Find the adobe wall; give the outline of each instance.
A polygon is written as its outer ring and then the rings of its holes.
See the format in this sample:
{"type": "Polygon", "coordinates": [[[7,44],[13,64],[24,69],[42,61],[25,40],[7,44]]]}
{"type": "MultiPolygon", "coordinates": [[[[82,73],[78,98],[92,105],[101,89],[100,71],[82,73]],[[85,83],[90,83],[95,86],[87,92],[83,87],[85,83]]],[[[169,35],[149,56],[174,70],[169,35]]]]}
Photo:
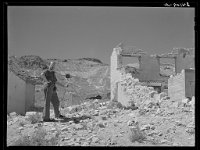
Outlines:
{"type": "Polygon", "coordinates": [[[124,81],[124,79],[128,78],[132,80],[133,79],[131,74],[123,74],[121,79],[122,80],[118,82],[117,85],[117,101],[121,103],[123,106],[128,107],[130,106],[130,100],[131,98],[129,94],[127,94],[127,93],[126,89],[127,91],[125,84],[123,83],[124,81]]]}
{"type": "Polygon", "coordinates": [[[116,100],[117,100],[117,82],[120,81],[121,76],[121,72],[122,56],[120,54],[121,48],[114,48],[112,53],[111,58],[110,73],[111,77],[110,75],[110,82],[111,88],[110,86],[111,92],[111,101],[116,100]]]}
{"type": "Polygon", "coordinates": [[[169,97],[175,101],[179,101],[183,99],[184,97],[185,99],[185,74],[184,70],[179,74],[178,74],[175,76],[169,78],[168,81],[168,93],[169,97]]]}
{"type": "Polygon", "coordinates": [[[184,69],[186,70],[182,70],[182,72],[173,77],[170,77],[168,80],[168,93],[169,97],[173,99],[174,100],[180,100],[185,98],[186,97],[192,98],[192,96],[195,96],[195,70],[193,69],[184,69]]]}
{"type": "Polygon", "coordinates": [[[24,115],[25,113],[25,95],[26,87],[26,83],[10,71],[8,73],[8,91],[7,108],[7,113],[16,112],[16,113],[24,115]]]}
{"type": "Polygon", "coordinates": [[[156,57],[152,57],[148,55],[143,55],[142,57],[141,55],[140,62],[139,80],[142,81],[156,81],[160,79],[160,68],[159,61],[156,57]]]}
{"type": "Polygon", "coordinates": [[[35,86],[31,84],[26,82],[26,91],[25,106],[25,111],[29,111],[30,108],[34,106],[35,100],[35,86]]]}
{"type": "Polygon", "coordinates": [[[189,55],[185,55],[185,56],[184,58],[184,53],[182,53],[178,55],[176,59],[175,68],[176,66],[176,73],[180,73],[183,69],[195,68],[194,63],[194,56],[189,55]]]}
{"type": "Polygon", "coordinates": [[[193,69],[185,69],[185,91],[186,89],[185,93],[185,97],[189,97],[192,98],[192,96],[195,96],[195,70],[193,69]]]}

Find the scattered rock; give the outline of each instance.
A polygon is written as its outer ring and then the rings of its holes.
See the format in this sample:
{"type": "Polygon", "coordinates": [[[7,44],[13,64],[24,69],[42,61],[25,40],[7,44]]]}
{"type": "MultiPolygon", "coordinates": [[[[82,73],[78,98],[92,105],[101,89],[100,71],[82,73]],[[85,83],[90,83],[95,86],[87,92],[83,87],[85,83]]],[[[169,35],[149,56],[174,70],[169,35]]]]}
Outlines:
{"type": "Polygon", "coordinates": [[[167,93],[163,92],[162,92],[158,95],[160,95],[160,99],[161,99],[167,96],[167,93]]]}
{"type": "Polygon", "coordinates": [[[68,131],[69,130],[68,127],[65,127],[61,128],[61,131],[68,131]]]}
{"type": "Polygon", "coordinates": [[[174,122],[177,124],[175,125],[180,126],[185,126],[183,127],[187,126],[178,120],[174,122]]]}
{"type": "Polygon", "coordinates": [[[112,124],[116,127],[118,126],[117,123],[112,124]]]}
{"type": "Polygon", "coordinates": [[[161,131],[158,135],[158,136],[162,136],[163,134],[161,131]]]}
{"type": "Polygon", "coordinates": [[[68,122],[71,124],[75,122],[72,120],[68,122]]]}
{"type": "Polygon", "coordinates": [[[11,117],[12,117],[12,118],[17,116],[18,114],[16,112],[12,112],[8,115],[11,117]]]}
{"type": "Polygon", "coordinates": [[[124,121],[120,120],[117,120],[114,122],[118,123],[122,123],[124,121]]]}
{"type": "Polygon", "coordinates": [[[151,127],[151,125],[149,124],[145,125],[144,125],[140,128],[142,132],[144,130],[149,130],[151,127]]]}
{"type": "Polygon", "coordinates": [[[187,125],[187,127],[192,128],[196,127],[195,126],[195,123],[193,121],[191,122],[187,125]]]}
{"type": "Polygon", "coordinates": [[[98,110],[95,110],[93,114],[93,116],[98,116],[99,114],[98,110]]]}
{"type": "Polygon", "coordinates": [[[195,105],[195,98],[194,95],[189,103],[190,106],[194,107],[195,105]]]}
{"type": "Polygon", "coordinates": [[[168,100],[171,98],[168,96],[164,96],[166,97],[162,97],[161,100],[161,101],[168,100]]]}
{"type": "Polygon", "coordinates": [[[75,124],[74,127],[75,130],[79,130],[83,129],[83,125],[79,124],[75,124]]]}
{"type": "Polygon", "coordinates": [[[107,117],[105,116],[101,116],[102,121],[103,120],[107,120],[107,117]]]}
{"type": "Polygon", "coordinates": [[[96,137],[93,137],[92,140],[93,143],[96,143],[100,140],[96,137]]]}
{"type": "Polygon", "coordinates": [[[150,132],[146,135],[151,136],[159,134],[158,131],[153,131],[151,132],[150,132]]]}
{"type": "Polygon", "coordinates": [[[98,122],[97,125],[98,126],[101,128],[105,128],[105,123],[101,122],[98,122]]]}
{"type": "Polygon", "coordinates": [[[182,102],[185,106],[189,101],[189,99],[188,98],[184,98],[183,100],[182,98],[182,102]]]}
{"type": "Polygon", "coordinates": [[[190,134],[194,134],[195,133],[195,129],[193,128],[188,128],[187,127],[186,132],[190,134]]]}
{"type": "Polygon", "coordinates": [[[31,112],[26,112],[25,116],[35,115],[39,112],[33,112],[35,111],[31,112]]]}
{"type": "Polygon", "coordinates": [[[131,126],[130,129],[131,132],[129,134],[129,138],[131,142],[135,142],[136,141],[140,142],[144,140],[145,138],[144,134],[141,132],[138,126],[137,127],[131,126]]]}
{"type": "Polygon", "coordinates": [[[56,128],[52,127],[54,128],[50,128],[50,131],[56,131],[56,128]]]}
{"type": "Polygon", "coordinates": [[[17,128],[20,130],[21,130],[25,129],[22,127],[17,128]]]}
{"type": "Polygon", "coordinates": [[[81,146],[88,146],[90,144],[87,142],[83,142],[85,143],[81,144],[81,146]]]}
{"type": "Polygon", "coordinates": [[[127,123],[128,126],[134,126],[138,124],[138,121],[136,120],[129,120],[127,123]]]}
{"type": "Polygon", "coordinates": [[[152,91],[149,93],[149,97],[153,98],[154,96],[157,92],[156,91],[152,91]]]}
{"type": "Polygon", "coordinates": [[[164,139],[159,142],[161,143],[168,143],[169,141],[165,139],[164,139]]]}
{"type": "Polygon", "coordinates": [[[14,123],[18,121],[20,119],[16,117],[14,119],[13,117],[12,123],[14,123]]]}

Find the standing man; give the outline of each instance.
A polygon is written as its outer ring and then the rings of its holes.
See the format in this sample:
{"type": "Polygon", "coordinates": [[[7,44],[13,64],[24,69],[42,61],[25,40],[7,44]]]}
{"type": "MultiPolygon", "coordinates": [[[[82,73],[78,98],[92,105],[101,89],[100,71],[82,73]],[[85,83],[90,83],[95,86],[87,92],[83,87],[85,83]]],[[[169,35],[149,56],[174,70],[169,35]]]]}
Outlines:
{"type": "Polygon", "coordinates": [[[51,62],[49,68],[46,70],[41,74],[43,78],[46,82],[44,89],[45,99],[45,104],[43,114],[43,121],[54,121],[50,119],[50,102],[52,103],[54,110],[55,118],[66,118],[60,114],[59,107],[59,101],[58,96],[56,90],[57,89],[55,84],[57,84],[63,87],[65,86],[58,82],[57,81],[55,74],[55,71],[53,70],[55,65],[55,62],[51,62]]]}

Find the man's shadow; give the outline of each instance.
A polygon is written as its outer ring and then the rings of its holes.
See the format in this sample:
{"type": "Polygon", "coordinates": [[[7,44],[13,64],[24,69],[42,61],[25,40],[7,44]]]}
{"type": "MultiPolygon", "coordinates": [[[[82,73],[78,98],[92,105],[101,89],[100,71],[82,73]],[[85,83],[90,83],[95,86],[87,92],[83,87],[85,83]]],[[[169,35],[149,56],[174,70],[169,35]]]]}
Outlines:
{"type": "Polygon", "coordinates": [[[92,117],[87,115],[82,115],[84,116],[76,117],[71,117],[67,118],[69,117],[65,117],[62,119],[58,121],[60,122],[67,122],[72,121],[77,124],[78,123],[80,123],[80,120],[92,119],[92,117]]]}
{"type": "MultiPolygon", "coordinates": [[[[88,115],[83,115],[79,117],[65,117],[65,116],[61,119],[53,119],[47,122],[66,122],[73,121],[75,123],[80,123],[80,120],[92,119],[92,117],[88,115]]],[[[43,107],[37,107],[39,106],[30,108],[29,112],[30,111],[43,112],[43,107]]]]}

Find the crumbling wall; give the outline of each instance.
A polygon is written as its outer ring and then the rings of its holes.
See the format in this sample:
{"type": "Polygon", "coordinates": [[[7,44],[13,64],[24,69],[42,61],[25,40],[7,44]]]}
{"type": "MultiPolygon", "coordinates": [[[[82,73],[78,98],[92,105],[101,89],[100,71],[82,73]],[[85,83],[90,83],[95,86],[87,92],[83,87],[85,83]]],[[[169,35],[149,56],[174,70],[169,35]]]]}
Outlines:
{"type": "Polygon", "coordinates": [[[152,57],[148,55],[144,55],[142,57],[141,55],[140,64],[139,80],[142,81],[156,81],[160,79],[160,68],[159,61],[156,57],[152,57]]]}
{"type": "Polygon", "coordinates": [[[194,63],[194,50],[192,49],[187,49],[179,48],[176,53],[177,53],[176,59],[175,61],[175,65],[176,73],[180,73],[183,69],[186,69],[195,68],[194,63]]]}
{"type": "Polygon", "coordinates": [[[171,99],[180,101],[182,99],[185,97],[185,75],[183,70],[182,72],[174,76],[171,76],[168,80],[168,94],[171,99]]]}
{"type": "Polygon", "coordinates": [[[15,75],[12,71],[8,71],[8,90],[7,109],[7,113],[14,112],[19,113],[17,114],[25,115],[26,111],[27,111],[32,107],[34,106],[35,98],[35,85],[27,81],[22,80],[22,79],[15,75]]]}
{"type": "MultiPolygon", "coordinates": [[[[186,75],[186,76],[190,76],[186,78],[185,77],[185,74],[180,71],[183,69],[192,68],[194,68],[194,55],[191,54],[193,54],[191,50],[185,49],[175,49],[178,51],[167,54],[155,55],[146,55],[133,53],[129,52],[125,52],[121,47],[117,47],[116,49],[115,47],[111,56],[111,81],[110,79],[111,85],[111,100],[115,100],[122,103],[122,104],[126,106],[130,104],[129,103],[130,99],[134,99],[134,90],[138,88],[141,89],[146,89],[143,87],[149,88],[145,86],[133,86],[131,87],[133,91],[127,95],[127,85],[122,82],[126,82],[123,77],[126,73],[126,69],[122,64],[122,57],[138,57],[139,61],[139,69],[137,70],[137,74],[133,74],[133,78],[138,78],[140,82],[147,82],[151,81],[152,82],[167,83],[167,79],[168,81],[169,91],[168,92],[172,99],[181,99],[185,97],[186,96],[194,95],[194,81],[193,79],[186,81],[187,79],[191,78],[192,75],[186,75]],[[160,58],[171,58],[175,59],[175,66],[176,72],[181,72],[181,73],[177,75],[174,77],[172,77],[168,80],[168,77],[162,76],[160,73],[160,58]],[[189,90],[185,89],[189,88],[189,90]]],[[[128,77],[128,78],[133,81],[130,82],[136,82],[128,77]]],[[[129,84],[132,85],[132,83],[129,84]]],[[[150,90],[145,90],[148,91],[150,90]]]]}
{"type": "Polygon", "coordinates": [[[185,69],[184,71],[183,69],[181,73],[176,75],[177,76],[173,76],[168,79],[168,95],[169,95],[171,99],[179,101],[187,97],[192,98],[195,94],[195,73],[194,69],[185,69]]]}
{"type": "Polygon", "coordinates": [[[25,111],[29,111],[31,107],[34,107],[35,99],[35,86],[33,84],[26,82],[26,87],[25,88],[26,92],[25,99],[25,111]]]}
{"type": "Polygon", "coordinates": [[[132,99],[132,98],[128,90],[131,90],[129,89],[130,88],[132,88],[135,84],[139,82],[138,80],[134,80],[134,79],[131,74],[127,73],[129,74],[124,74],[124,75],[120,82],[118,82],[117,86],[118,90],[117,97],[117,101],[121,103],[122,105],[127,107],[131,105],[131,103],[130,103],[132,99]],[[129,87],[128,89],[127,87],[129,84],[129,87]]]}
{"type": "Polygon", "coordinates": [[[24,115],[25,113],[25,82],[18,77],[11,71],[9,71],[8,74],[8,91],[7,108],[7,113],[16,112],[16,113],[24,115]]]}
{"type": "Polygon", "coordinates": [[[116,100],[117,98],[117,82],[120,81],[121,75],[121,70],[122,60],[122,56],[120,54],[121,49],[119,46],[118,48],[114,48],[114,49],[111,56],[111,64],[110,69],[111,67],[110,72],[111,76],[110,76],[111,92],[111,101],[116,100]]]}
{"type": "Polygon", "coordinates": [[[193,56],[182,53],[181,54],[177,56],[176,61],[176,65],[175,63],[176,67],[176,73],[179,73],[184,69],[194,68],[194,57],[193,56]]]}
{"type": "Polygon", "coordinates": [[[140,108],[144,106],[146,102],[150,102],[155,101],[155,100],[152,95],[152,92],[156,93],[153,88],[141,85],[141,84],[138,79],[133,78],[131,75],[132,74],[124,74],[119,83],[118,81],[118,102],[120,102],[123,106],[128,107],[132,107],[133,105],[140,108]]]}
{"type": "Polygon", "coordinates": [[[193,69],[185,69],[185,91],[186,89],[185,93],[185,97],[189,97],[192,98],[192,96],[195,96],[195,70],[193,69]]]}

